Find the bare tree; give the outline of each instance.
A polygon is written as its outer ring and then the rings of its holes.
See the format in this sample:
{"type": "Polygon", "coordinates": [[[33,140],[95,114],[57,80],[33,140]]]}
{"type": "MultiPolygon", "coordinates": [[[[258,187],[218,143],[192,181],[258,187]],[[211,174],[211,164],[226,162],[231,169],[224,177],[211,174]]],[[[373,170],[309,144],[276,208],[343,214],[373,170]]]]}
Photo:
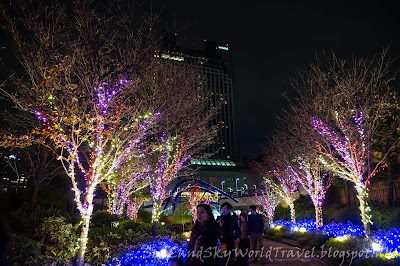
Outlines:
{"type": "Polygon", "coordinates": [[[143,156],[138,150],[140,142],[144,140],[147,132],[159,113],[150,106],[149,101],[152,96],[140,85],[142,77],[151,70],[156,41],[151,30],[152,18],[139,25],[132,25],[131,14],[126,13],[132,9],[126,7],[122,1],[116,1],[108,4],[109,8],[83,0],[75,2],[67,8],[56,2],[48,5],[29,1],[18,1],[2,9],[3,16],[13,39],[17,56],[24,70],[24,74],[12,76],[9,86],[1,88],[1,95],[14,103],[15,108],[35,116],[40,122],[40,126],[28,129],[28,134],[21,137],[8,136],[4,137],[5,142],[20,146],[42,143],[58,153],[58,158],[71,181],[77,207],[82,217],[82,227],[77,258],[77,265],[83,265],[91,216],[93,211],[93,200],[97,186],[105,179],[111,179],[115,173],[128,158],[143,156]]]}
{"type": "Polygon", "coordinates": [[[0,132],[0,136],[3,136],[3,140],[0,142],[0,146],[5,147],[11,152],[21,158],[19,165],[16,164],[16,160],[7,159],[7,163],[11,166],[14,172],[19,176],[23,173],[28,180],[28,188],[32,189],[31,198],[29,203],[30,211],[33,213],[39,191],[55,177],[63,174],[64,172],[60,165],[56,162],[54,152],[44,145],[46,139],[41,139],[41,143],[37,143],[28,147],[24,147],[14,141],[7,141],[7,136],[12,138],[8,140],[16,139],[11,136],[24,134],[27,128],[33,128],[41,124],[32,116],[27,116],[19,113],[13,114],[8,111],[4,112],[4,118],[5,124],[0,132]]]}
{"type": "Polygon", "coordinates": [[[256,191],[255,196],[259,204],[263,207],[265,212],[268,219],[270,229],[274,228],[274,217],[276,206],[278,205],[278,201],[277,194],[271,186],[270,186],[267,181],[264,185],[264,188],[260,189],[260,195],[258,195],[256,191]]]}
{"type": "Polygon", "coordinates": [[[61,167],[57,162],[51,150],[40,144],[35,144],[22,149],[20,148],[13,148],[9,150],[16,156],[23,159],[22,165],[18,166],[15,157],[12,161],[9,157],[5,160],[12,168],[19,178],[23,174],[27,179],[28,185],[32,190],[29,206],[31,212],[33,213],[39,192],[46,185],[55,177],[64,174],[64,172],[61,167]]]}
{"type": "Polygon", "coordinates": [[[267,151],[265,157],[264,161],[260,162],[253,162],[252,165],[253,170],[263,177],[265,187],[272,189],[276,194],[280,196],[283,201],[288,205],[290,209],[291,219],[291,223],[295,225],[296,221],[294,203],[296,199],[295,194],[298,189],[298,183],[292,176],[286,164],[282,164],[282,170],[276,160],[277,155],[267,151]]]}
{"type": "MultiPolygon", "coordinates": [[[[297,120],[298,126],[310,132],[310,127],[319,134],[314,139],[314,144],[306,143],[308,147],[318,153],[320,162],[329,170],[337,174],[342,178],[351,182],[355,185],[360,206],[361,216],[366,235],[369,235],[369,226],[371,222],[367,200],[370,180],[385,162],[386,154],[378,163],[373,163],[371,159],[371,151],[375,140],[377,128],[385,117],[391,116],[390,112],[398,109],[395,94],[391,87],[394,76],[390,68],[392,61],[386,57],[387,50],[371,59],[354,59],[350,60],[340,59],[333,55],[320,60],[302,73],[299,79],[290,81],[299,96],[291,104],[292,112],[290,118],[297,120]]],[[[387,152],[398,142],[398,138],[389,146],[387,152]]]]}
{"type": "MultiPolygon", "coordinates": [[[[166,197],[166,189],[170,182],[176,178],[178,174],[187,175],[193,170],[189,168],[187,162],[192,155],[200,156],[201,152],[212,143],[217,131],[215,127],[209,125],[217,110],[217,107],[210,107],[210,92],[207,92],[200,84],[198,77],[198,73],[197,66],[192,64],[174,64],[168,61],[160,59],[159,61],[160,71],[154,72],[154,78],[148,81],[148,88],[158,92],[157,97],[154,97],[154,103],[159,109],[162,115],[155,126],[153,131],[155,132],[149,139],[146,157],[143,161],[145,165],[144,168],[149,169],[146,174],[146,178],[149,184],[150,192],[153,202],[153,211],[152,215],[153,229],[153,236],[157,236],[158,222],[162,212],[161,207],[166,197]]],[[[202,157],[208,156],[205,152],[202,157]]]]}
{"type": "Polygon", "coordinates": [[[298,165],[296,166],[289,166],[288,170],[291,172],[291,176],[299,182],[306,191],[310,197],[315,208],[315,212],[316,226],[317,230],[323,227],[323,222],[322,209],[327,190],[328,190],[332,182],[327,173],[322,173],[323,169],[320,164],[317,157],[298,157],[296,161],[298,165]]]}
{"type": "Polygon", "coordinates": [[[131,197],[132,194],[135,194],[139,191],[147,187],[148,183],[146,179],[144,173],[148,171],[148,169],[140,169],[137,160],[127,159],[129,160],[125,161],[117,171],[115,171],[113,177],[107,180],[104,180],[101,185],[103,189],[107,194],[107,201],[108,211],[113,214],[117,215],[121,215],[124,211],[125,205],[127,206],[134,207],[136,203],[140,202],[131,197]],[[136,160],[136,163],[132,162],[136,160]]]}
{"type": "MultiPolygon", "coordinates": [[[[315,142],[316,134],[312,134],[313,130],[310,126],[304,125],[304,122],[300,123],[290,123],[292,114],[287,112],[288,117],[281,118],[280,128],[274,131],[272,136],[271,147],[275,154],[275,160],[287,167],[287,171],[290,177],[298,181],[306,191],[310,197],[315,208],[316,224],[317,230],[323,226],[322,208],[326,193],[332,181],[327,172],[319,161],[318,157],[320,153],[315,152],[316,146],[315,142]],[[304,131],[304,127],[311,131],[311,134],[304,131]]],[[[296,121],[297,116],[292,120],[296,121]]],[[[303,120],[297,120],[299,122],[303,120]]]]}

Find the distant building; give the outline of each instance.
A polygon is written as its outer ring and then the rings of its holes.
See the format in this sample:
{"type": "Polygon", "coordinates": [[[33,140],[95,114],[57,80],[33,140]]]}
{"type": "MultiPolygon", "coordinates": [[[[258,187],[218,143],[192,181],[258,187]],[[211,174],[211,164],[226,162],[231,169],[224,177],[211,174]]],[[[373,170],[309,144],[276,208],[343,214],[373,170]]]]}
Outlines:
{"type": "Polygon", "coordinates": [[[26,189],[27,185],[27,178],[24,172],[24,166],[20,158],[14,155],[8,155],[2,159],[6,162],[2,170],[0,180],[0,191],[6,192],[8,191],[12,191],[16,193],[21,189],[26,189]]]}
{"type": "MultiPolygon", "coordinates": [[[[237,130],[237,117],[235,107],[235,99],[234,78],[231,48],[228,44],[219,45],[215,41],[203,40],[204,47],[200,50],[193,50],[177,49],[175,35],[170,38],[166,38],[166,45],[156,56],[170,61],[178,66],[185,62],[194,63],[198,66],[199,78],[199,85],[203,85],[211,94],[211,106],[221,106],[219,111],[215,118],[211,123],[218,126],[218,133],[213,142],[204,152],[213,154],[209,159],[199,159],[201,154],[190,159],[191,167],[200,168],[191,176],[181,176],[172,182],[167,191],[171,192],[179,182],[188,178],[197,179],[209,183],[233,197],[238,198],[248,199],[235,204],[236,208],[254,204],[254,190],[258,185],[253,183],[240,160],[237,130]]],[[[182,193],[182,197],[187,196],[188,191],[182,193]]]]}
{"type": "Polygon", "coordinates": [[[216,152],[212,158],[225,159],[229,159],[235,161],[239,161],[239,152],[237,142],[236,124],[235,122],[234,89],[233,80],[232,65],[230,61],[225,61],[224,58],[230,58],[230,50],[228,46],[218,46],[213,42],[205,41],[206,55],[210,56],[206,62],[200,62],[202,63],[199,69],[200,73],[205,77],[207,89],[212,92],[212,100],[214,105],[223,104],[216,118],[213,122],[219,129],[218,134],[212,146],[208,148],[208,152],[216,152]],[[224,56],[218,56],[221,52],[224,56]],[[224,53],[229,53],[228,55],[224,53]]]}
{"type": "Polygon", "coordinates": [[[174,40],[175,34],[169,38],[165,38],[165,42],[164,49],[160,50],[156,56],[170,61],[179,66],[179,63],[188,62],[194,62],[198,64],[199,77],[199,81],[212,94],[211,103],[213,107],[219,105],[222,107],[213,121],[212,124],[218,126],[219,130],[213,144],[204,151],[213,154],[212,158],[219,159],[227,159],[235,161],[239,160],[238,138],[236,127],[236,120],[234,98],[233,67],[232,65],[230,48],[228,44],[220,45],[213,41],[204,40],[204,50],[183,50],[178,52],[172,47],[176,47],[174,40]]]}

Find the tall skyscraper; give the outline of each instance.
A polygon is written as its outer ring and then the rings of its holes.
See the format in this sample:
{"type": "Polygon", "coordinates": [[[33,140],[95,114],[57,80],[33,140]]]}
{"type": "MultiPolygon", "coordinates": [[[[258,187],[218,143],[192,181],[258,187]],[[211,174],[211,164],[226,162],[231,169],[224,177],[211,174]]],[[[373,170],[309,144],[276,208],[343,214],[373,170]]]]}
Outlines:
{"type": "Polygon", "coordinates": [[[205,40],[204,42],[205,46],[204,53],[205,62],[200,61],[199,70],[200,74],[205,78],[207,90],[211,91],[213,104],[222,106],[221,107],[213,123],[219,127],[217,138],[216,136],[213,145],[207,149],[210,152],[215,152],[213,158],[222,159],[227,159],[235,161],[239,159],[238,150],[236,143],[236,138],[234,104],[234,90],[232,64],[230,60],[231,56],[231,52],[228,45],[218,46],[216,43],[205,40]]]}
{"type": "MultiPolygon", "coordinates": [[[[160,52],[159,57],[169,60],[178,65],[185,62],[194,63],[198,66],[199,85],[205,86],[206,90],[211,93],[210,106],[219,106],[219,111],[211,122],[213,125],[218,127],[218,132],[212,144],[203,152],[214,154],[209,158],[201,159],[201,154],[194,155],[190,160],[191,165],[196,166],[200,166],[192,176],[186,177],[179,177],[170,184],[170,192],[182,179],[189,178],[204,181],[216,187],[234,197],[248,196],[251,188],[252,190],[255,186],[247,173],[243,169],[243,165],[240,161],[238,139],[236,127],[235,93],[234,86],[234,78],[231,48],[228,44],[219,45],[215,41],[203,40],[203,49],[194,50],[176,49],[174,38],[167,38],[167,44],[165,49],[160,52]]],[[[187,198],[186,192],[181,195],[187,198]]]]}
{"type": "Polygon", "coordinates": [[[198,65],[199,77],[206,87],[206,88],[212,95],[211,100],[213,106],[220,106],[220,109],[212,123],[218,127],[218,133],[212,145],[207,148],[205,152],[213,154],[212,158],[222,160],[239,161],[238,141],[236,127],[234,97],[233,69],[231,59],[231,51],[228,44],[220,45],[213,41],[204,40],[204,48],[201,50],[184,50],[176,52],[174,40],[173,36],[167,39],[165,47],[158,56],[164,59],[174,61],[175,63],[194,62],[198,65]]]}

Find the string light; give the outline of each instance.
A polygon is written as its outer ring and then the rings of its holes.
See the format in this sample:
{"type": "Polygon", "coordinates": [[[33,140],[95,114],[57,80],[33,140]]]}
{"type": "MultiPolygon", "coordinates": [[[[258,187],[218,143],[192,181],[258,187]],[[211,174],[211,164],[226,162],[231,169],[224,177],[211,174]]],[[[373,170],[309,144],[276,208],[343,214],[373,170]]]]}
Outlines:
{"type": "Polygon", "coordinates": [[[368,176],[363,175],[366,170],[366,160],[369,150],[366,149],[366,141],[363,128],[364,116],[363,111],[352,110],[351,120],[350,124],[356,126],[350,126],[343,121],[338,112],[335,112],[335,116],[341,135],[338,134],[322,121],[314,117],[312,119],[312,124],[315,130],[334,148],[335,154],[333,154],[329,151],[324,151],[320,145],[320,149],[321,154],[319,158],[321,163],[328,169],[333,171],[343,179],[354,183],[357,195],[359,201],[361,217],[364,228],[364,232],[369,236],[369,224],[372,224],[370,210],[367,201],[369,192],[367,187],[370,183],[370,179],[377,173],[375,172],[368,176]]]}
{"type": "Polygon", "coordinates": [[[142,205],[144,203],[145,199],[144,197],[134,197],[132,198],[128,198],[126,203],[127,207],[127,212],[126,214],[128,218],[136,222],[137,218],[137,214],[139,209],[142,205]]]}
{"type": "Polygon", "coordinates": [[[294,203],[295,199],[294,195],[298,188],[298,183],[295,179],[291,179],[287,168],[282,172],[279,168],[275,168],[272,172],[277,182],[276,182],[269,178],[264,178],[264,182],[273,189],[276,193],[280,195],[285,202],[290,207],[291,219],[292,224],[296,223],[294,203]]]}
{"type": "Polygon", "coordinates": [[[386,253],[395,252],[400,252],[400,229],[393,228],[385,232],[379,232],[377,233],[372,237],[374,241],[382,246],[382,252],[388,252],[386,253]]]}
{"type": "Polygon", "coordinates": [[[176,176],[178,172],[190,158],[192,154],[187,152],[185,149],[186,142],[184,136],[168,136],[164,131],[158,139],[160,144],[155,147],[152,152],[145,156],[143,154],[144,160],[149,167],[149,170],[145,174],[150,187],[150,193],[153,199],[152,222],[158,221],[163,211],[161,207],[164,201],[167,197],[166,188],[176,176]]]}
{"type": "Polygon", "coordinates": [[[190,191],[189,197],[187,205],[188,208],[191,212],[192,218],[194,222],[197,218],[197,205],[200,204],[201,200],[202,197],[200,197],[196,195],[200,193],[200,187],[196,184],[195,184],[190,191]]]}
{"type": "Polygon", "coordinates": [[[320,163],[317,158],[315,159],[309,159],[298,157],[296,161],[297,161],[298,167],[296,168],[289,166],[287,168],[288,175],[299,182],[307,192],[311,199],[313,203],[315,209],[315,213],[317,228],[322,228],[323,224],[322,209],[324,198],[325,200],[326,193],[332,182],[332,178],[328,178],[327,174],[321,173],[321,168],[320,163]]]}
{"type": "MultiPolygon", "coordinates": [[[[326,224],[320,229],[320,233],[325,234],[333,238],[354,236],[356,237],[365,236],[363,229],[361,227],[353,225],[350,221],[345,224],[332,222],[333,223],[326,224]]],[[[297,231],[303,227],[306,231],[316,231],[316,224],[315,220],[303,220],[299,221],[295,224],[292,224],[291,222],[283,220],[275,221],[275,228],[282,226],[297,231]]]]}
{"type": "Polygon", "coordinates": [[[169,259],[172,255],[181,257],[183,261],[185,261],[187,250],[187,246],[181,246],[169,239],[159,239],[155,241],[138,247],[123,255],[118,258],[115,258],[112,263],[108,264],[109,266],[120,265],[118,266],[131,265],[167,265],[169,259]]]}
{"type": "Polygon", "coordinates": [[[274,228],[274,220],[273,222],[274,217],[275,209],[278,204],[277,200],[277,196],[273,189],[266,183],[264,182],[265,189],[261,189],[261,195],[258,195],[255,191],[255,197],[258,202],[264,209],[267,215],[270,228],[274,228]]]}
{"type": "MultiPolygon", "coordinates": [[[[47,94],[41,106],[36,106],[34,113],[41,126],[32,130],[29,135],[18,138],[12,136],[6,137],[1,135],[0,145],[28,146],[38,140],[34,139],[39,136],[41,143],[51,143],[54,148],[59,150],[60,154],[57,158],[61,163],[71,181],[74,200],[82,218],[82,228],[79,240],[78,264],[82,265],[86,248],[91,216],[93,212],[93,201],[97,186],[104,180],[114,180],[121,165],[131,158],[137,156],[137,152],[140,141],[144,139],[149,128],[161,113],[145,113],[137,117],[131,117],[132,113],[131,108],[119,103],[117,96],[125,97],[121,93],[131,81],[122,79],[115,82],[101,82],[92,89],[94,93],[90,95],[89,102],[79,102],[88,98],[78,98],[68,92],[67,98],[59,98],[59,94],[47,94]],[[77,171],[82,172],[85,182],[84,190],[80,189],[76,179],[77,171]],[[81,157],[89,154],[88,158],[81,162],[81,157]],[[92,108],[87,111],[83,108],[92,108]]],[[[120,213],[125,203],[127,196],[127,192],[117,185],[113,193],[119,197],[113,203],[113,212],[120,213]]],[[[53,79],[52,73],[42,82],[47,83],[53,79]]],[[[130,186],[129,182],[121,182],[126,186],[130,186]]],[[[51,67],[47,71],[53,72],[51,67]]]]}

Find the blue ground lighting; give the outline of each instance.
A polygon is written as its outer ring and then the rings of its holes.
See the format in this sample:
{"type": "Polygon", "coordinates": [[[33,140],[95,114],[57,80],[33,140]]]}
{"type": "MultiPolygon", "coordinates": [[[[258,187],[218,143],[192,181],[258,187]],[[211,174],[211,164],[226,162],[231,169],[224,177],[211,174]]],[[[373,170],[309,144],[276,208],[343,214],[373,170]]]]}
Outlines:
{"type": "Polygon", "coordinates": [[[400,229],[393,228],[385,232],[380,232],[376,233],[373,237],[373,239],[383,247],[383,251],[386,252],[400,252],[400,229]]]}
{"type": "MultiPolygon", "coordinates": [[[[358,237],[360,236],[364,236],[363,228],[359,226],[353,225],[350,221],[345,224],[332,222],[332,223],[324,225],[322,229],[321,228],[321,233],[327,233],[330,237],[347,236],[354,236],[358,237]]],[[[304,220],[298,221],[294,226],[288,221],[281,220],[274,222],[275,226],[281,225],[289,229],[292,229],[296,231],[312,231],[316,230],[316,225],[315,220],[304,220]]]]}
{"type": "Polygon", "coordinates": [[[295,226],[297,230],[301,230],[310,231],[316,230],[316,222],[313,220],[300,220],[302,221],[298,221],[295,226]]]}
{"type": "MultiPolygon", "coordinates": [[[[331,237],[335,238],[340,237],[347,236],[347,237],[351,236],[360,237],[365,235],[361,226],[353,225],[350,221],[345,224],[332,222],[324,225],[320,232],[327,234],[331,237]]],[[[383,253],[394,252],[400,252],[400,229],[393,228],[385,232],[378,232],[372,235],[372,239],[382,247],[382,250],[379,251],[383,253]]],[[[316,230],[315,221],[313,220],[302,220],[293,225],[288,221],[283,220],[279,220],[274,223],[275,227],[282,226],[295,231],[312,231],[316,230]]]]}
{"type": "MultiPolygon", "coordinates": [[[[173,255],[177,254],[185,260],[187,251],[187,247],[174,242],[170,239],[159,239],[146,244],[144,244],[119,257],[109,264],[109,266],[139,265],[144,266],[167,265],[169,258],[173,255]]],[[[383,248],[379,249],[381,253],[400,252],[400,229],[393,228],[385,232],[377,232],[372,237],[373,241],[377,243],[383,248]]],[[[328,235],[333,238],[354,236],[356,237],[365,236],[362,227],[354,225],[349,221],[345,224],[332,222],[332,223],[324,225],[320,232],[328,235]]],[[[297,231],[303,232],[316,230],[315,224],[315,220],[302,220],[293,225],[288,221],[281,220],[274,223],[276,229],[282,226],[297,231]]]]}
{"type": "Polygon", "coordinates": [[[347,236],[354,236],[358,237],[363,236],[365,235],[362,227],[360,226],[353,225],[350,221],[345,224],[332,222],[332,223],[323,226],[322,230],[320,230],[324,233],[328,233],[327,234],[332,237],[347,236]]]}
{"type": "Polygon", "coordinates": [[[283,220],[279,220],[274,222],[275,227],[280,226],[282,226],[290,229],[291,225],[290,221],[283,220]]]}
{"type": "Polygon", "coordinates": [[[187,252],[186,247],[183,247],[177,243],[175,243],[169,239],[160,239],[141,246],[119,257],[119,258],[108,264],[110,266],[117,266],[131,265],[146,266],[167,265],[169,258],[173,255],[179,254],[184,260],[187,252]]]}

